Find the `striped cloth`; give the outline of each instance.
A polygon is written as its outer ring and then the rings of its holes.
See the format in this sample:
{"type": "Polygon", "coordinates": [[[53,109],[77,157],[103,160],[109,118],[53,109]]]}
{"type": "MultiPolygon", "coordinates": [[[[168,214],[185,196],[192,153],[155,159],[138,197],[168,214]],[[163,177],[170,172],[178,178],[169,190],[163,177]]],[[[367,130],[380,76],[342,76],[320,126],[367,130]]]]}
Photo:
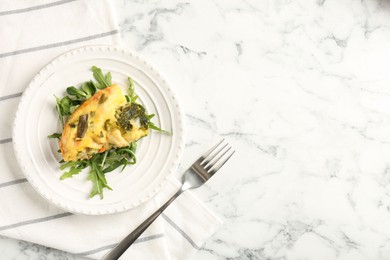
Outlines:
{"type": "MultiPolygon", "coordinates": [[[[66,212],[48,203],[35,192],[24,177],[16,161],[12,149],[11,129],[16,109],[21,95],[31,79],[45,64],[63,52],[83,45],[98,44],[119,44],[120,40],[118,28],[109,1],[101,0],[63,0],[59,1],[47,0],[20,0],[16,1],[0,1],[0,94],[0,148],[0,164],[1,168],[0,181],[0,235],[6,236],[48,246],[91,258],[99,258],[139,224],[173,194],[180,187],[175,178],[151,201],[125,213],[103,216],[82,216],[66,212]]],[[[204,241],[213,233],[221,222],[190,193],[185,193],[174,202],[125,254],[125,259],[186,259],[198,249],[204,241]]]]}

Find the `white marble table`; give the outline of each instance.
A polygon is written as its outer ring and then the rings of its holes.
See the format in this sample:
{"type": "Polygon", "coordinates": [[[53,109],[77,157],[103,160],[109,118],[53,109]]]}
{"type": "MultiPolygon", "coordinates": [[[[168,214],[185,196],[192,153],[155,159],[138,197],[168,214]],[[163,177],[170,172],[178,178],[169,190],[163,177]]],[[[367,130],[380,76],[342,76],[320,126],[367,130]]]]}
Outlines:
{"type": "MultiPolygon", "coordinates": [[[[201,199],[223,219],[224,224],[217,233],[206,242],[194,258],[205,260],[228,259],[349,259],[390,259],[390,10],[385,1],[368,0],[358,1],[336,0],[290,1],[286,0],[242,1],[209,1],[203,0],[187,2],[176,0],[162,4],[158,1],[119,1],[115,3],[118,14],[124,45],[137,50],[157,65],[170,81],[181,98],[186,114],[188,132],[186,148],[181,168],[188,166],[193,159],[193,154],[201,152],[205,145],[223,136],[238,150],[233,159],[209,185],[198,192],[201,199]]],[[[20,241],[0,238],[0,259],[82,259],[65,253],[20,241]]]]}

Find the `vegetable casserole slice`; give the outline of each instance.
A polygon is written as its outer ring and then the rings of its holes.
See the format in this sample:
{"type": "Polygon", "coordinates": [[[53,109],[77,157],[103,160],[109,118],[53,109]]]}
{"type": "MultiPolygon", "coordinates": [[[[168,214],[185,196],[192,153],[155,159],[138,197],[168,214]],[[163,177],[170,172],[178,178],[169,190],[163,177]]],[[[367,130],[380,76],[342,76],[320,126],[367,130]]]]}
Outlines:
{"type": "Polygon", "coordinates": [[[62,155],[64,161],[73,161],[86,159],[90,159],[94,154],[103,152],[112,148],[116,148],[125,147],[144,136],[148,135],[148,121],[145,110],[141,105],[134,103],[128,103],[119,86],[114,84],[97,92],[78,107],[70,116],[64,127],[59,143],[62,155]]]}

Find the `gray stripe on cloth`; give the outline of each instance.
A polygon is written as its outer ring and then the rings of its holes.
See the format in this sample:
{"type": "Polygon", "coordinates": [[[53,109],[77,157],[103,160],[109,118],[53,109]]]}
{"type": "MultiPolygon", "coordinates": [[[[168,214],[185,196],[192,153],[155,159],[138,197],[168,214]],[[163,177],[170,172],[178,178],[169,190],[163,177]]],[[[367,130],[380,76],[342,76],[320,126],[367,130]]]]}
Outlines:
{"type": "Polygon", "coordinates": [[[8,225],[2,226],[0,226],[0,231],[1,231],[18,227],[23,226],[39,223],[48,221],[65,217],[73,215],[74,214],[66,212],[64,213],[63,213],[46,217],[34,219],[29,220],[16,223],[8,225]]]}
{"type": "Polygon", "coordinates": [[[0,140],[0,144],[3,144],[7,143],[12,142],[12,138],[6,138],[8,139],[4,139],[0,140]]]}
{"type": "Polygon", "coordinates": [[[0,16],[1,16],[20,13],[27,12],[35,10],[37,10],[59,5],[64,4],[75,1],[77,0],[62,0],[60,1],[55,2],[39,5],[20,9],[5,11],[0,12],[0,16]]]}
{"type": "Polygon", "coordinates": [[[12,94],[4,96],[2,96],[0,97],[0,101],[1,101],[14,98],[19,97],[22,95],[22,92],[20,92],[18,93],[12,94]]]}
{"type": "MultiPolygon", "coordinates": [[[[100,252],[105,250],[114,248],[117,244],[116,242],[116,244],[112,244],[104,246],[88,251],[80,253],[74,254],[77,256],[86,256],[100,252]]],[[[164,234],[158,234],[149,236],[145,237],[139,238],[133,244],[145,242],[152,240],[153,240],[164,237],[164,234]]]]}
{"type": "Polygon", "coordinates": [[[15,185],[20,183],[24,183],[28,181],[27,180],[26,178],[21,178],[23,179],[19,179],[3,183],[0,183],[0,188],[2,188],[8,186],[15,185]]]}
{"type": "Polygon", "coordinates": [[[72,40],[55,43],[49,44],[44,45],[30,48],[14,51],[0,54],[0,58],[26,53],[53,48],[72,44],[91,40],[99,38],[102,38],[111,35],[116,34],[120,31],[116,30],[114,30],[107,32],[103,33],[75,39],[72,40]]]}
{"type": "Polygon", "coordinates": [[[162,213],[161,215],[167,222],[168,223],[190,243],[195,249],[199,250],[200,248],[180,227],[169,218],[166,214],[162,213]]]}

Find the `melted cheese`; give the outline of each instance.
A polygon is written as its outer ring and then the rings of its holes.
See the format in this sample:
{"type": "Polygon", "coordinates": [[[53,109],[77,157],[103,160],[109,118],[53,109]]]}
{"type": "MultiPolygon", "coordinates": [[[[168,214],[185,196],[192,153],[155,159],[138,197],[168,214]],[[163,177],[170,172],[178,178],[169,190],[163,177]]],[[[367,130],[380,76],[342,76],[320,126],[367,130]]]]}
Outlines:
{"type": "Polygon", "coordinates": [[[126,104],[126,99],[118,85],[112,85],[99,91],[94,95],[83,103],[72,113],[64,127],[59,144],[64,161],[73,161],[81,159],[87,159],[91,158],[93,154],[99,153],[114,147],[126,147],[131,143],[148,134],[148,129],[141,128],[139,122],[133,119],[131,131],[126,131],[117,124],[117,120],[115,116],[116,110],[120,107],[126,104]],[[81,115],[88,115],[88,123],[86,131],[83,137],[78,138],[77,134],[79,119],[81,115]]]}

